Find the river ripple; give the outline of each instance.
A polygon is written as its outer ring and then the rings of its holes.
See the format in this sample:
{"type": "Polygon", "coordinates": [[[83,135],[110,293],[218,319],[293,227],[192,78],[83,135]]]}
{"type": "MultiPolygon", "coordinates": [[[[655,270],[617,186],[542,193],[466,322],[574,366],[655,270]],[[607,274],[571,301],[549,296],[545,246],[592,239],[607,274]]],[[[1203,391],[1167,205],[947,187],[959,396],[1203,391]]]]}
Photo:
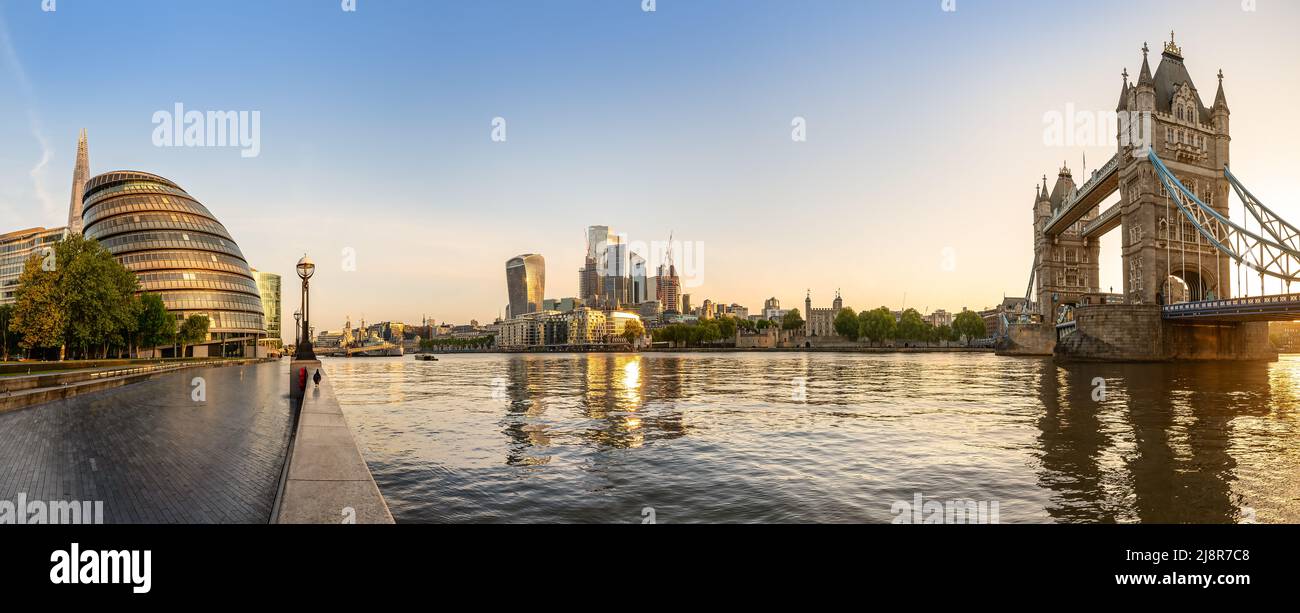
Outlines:
{"type": "Polygon", "coordinates": [[[399,522],[641,522],[650,507],[657,522],[890,522],[896,503],[923,499],[996,501],[1002,522],[1300,522],[1300,358],[1286,357],[1274,364],[1055,365],[1051,360],[1004,358],[986,354],[751,353],[443,355],[437,363],[404,358],[328,359],[325,366],[363,453],[399,522]]]}

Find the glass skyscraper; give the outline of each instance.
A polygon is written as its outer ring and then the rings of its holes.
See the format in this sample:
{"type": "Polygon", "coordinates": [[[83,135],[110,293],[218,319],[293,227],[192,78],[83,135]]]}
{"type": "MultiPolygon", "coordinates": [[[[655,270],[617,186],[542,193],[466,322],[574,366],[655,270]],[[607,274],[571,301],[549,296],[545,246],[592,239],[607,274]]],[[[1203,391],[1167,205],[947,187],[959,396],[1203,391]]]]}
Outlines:
{"type": "Polygon", "coordinates": [[[514,318],[525,314],[542,310],[544,298],[545,282],[545,262],[543,256],[536,254],[526,254],[510,259],[506,265],[506,274],[509,303],[509,317],[514,318]]]}
{"type": "Polygon", "coordinates": [[[261,298],[269,346],[278,348],[282,345],[281,289],[282,281],[281,276],[276,274],[263,272],[251,269],[261,298]]]}

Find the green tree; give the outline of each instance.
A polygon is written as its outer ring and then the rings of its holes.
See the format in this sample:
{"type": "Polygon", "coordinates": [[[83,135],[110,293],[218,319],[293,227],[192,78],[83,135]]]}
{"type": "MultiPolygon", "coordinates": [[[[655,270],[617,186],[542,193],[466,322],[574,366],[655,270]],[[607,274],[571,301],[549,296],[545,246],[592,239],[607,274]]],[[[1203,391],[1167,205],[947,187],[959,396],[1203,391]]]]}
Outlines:
{"type": "Polygon", "coordinates": [[[895,338],[896,332],[896,323],[892,311],[886,307],[882,306],[871,311],[865,311],[859,314],[860,335],[866,337],[872,342],[878,343],[895,338]]]}
{"type": "Polygon", "coordinates": [[[956,316],[953,323],[953,329],[954,333],[966,339],[968,346],[973,339],[984,338],[987,334],[987,330],[983,318],[973,311],[966,310],[956,316]]]}
{"type": "Polygon", "coordinates": [[[140,297],[137,315],[137,335],[139,347],[152,349],[157,347],[171,344],[176,331],[176,321],[174,316],[166,310],[163,300],[159,295],[146,293],[140,297]]]}
{"type": "Polygon", "coordinates": [[[837,334],[850,340],[855,341],[860,337],[861,330],[859,320],[851,308],[842,308],[834,319],[833,325],[837,334]]]}
{"type": "Polygon", "coordinates": [[[181,323],[177,334],[177,338],[182,346],[182,356],[188,352],[188,346],[202,342],[207,339],[209,331],[210,320],[207,316],[195,314],[188,317],[181,323]]]}
{"type": "Polygon", "coordinates": [[[719,339],[734,339],[738,328],[737,319],[729,316],[725,316],[717,319],[716,324],[719,334],[719,339]]]}
{"type": "Polygon", "coordinates": [[[798,309],[792,309],[784,315],[782,319],[782,329],[787,331],[798,330],[805,327],[805,323],[798,309]]]}
{"type": "Polygon", "coordinates": [[[3,339],[0,343],[0,361],[8,361],[11,351],[15,351],[20,335],[18,331],[10,329],[13,319],[14,309],[14,305],[0,305],[0,339],[3,339]]]}
{"type": "Polygon", "coordinates": [[[912,341],[920,341],[925,340],[925,328],[926,324],[919,312],[914,309],[907,309],[900,316],[897,326],[897,336],[902,339],[912,341]]]}
{"type": "Polygon", "coordinates": [[[10,329],[22,333],[20,347],[30,354],[34,349],[62,347],[67,321],[63,303],[60,269],[57,265],[58,259],[47,254],[35,253],[26,262],[19,279],[10,329]]]}
{"type": "Polygon", "coordinates": [[[89,357],[94,347],[102,358],[107,356],[110,345],[123,346],[126,342],[126,337],[135,326],[135,315],[132,304],[138,284],[133,273],[126,269],[105,249],[97,242],[74,234],[61,241],[57,248],[63,306],[66,318],[65,343],[71,347],[80,347],[82,357],[89,357]]]}
{"type": "Polygon", "coordinates": [[[936,328],[938,340],[945,341],[953,341],[957,340],[955,333],[950,325],[944,324],[936,328]]]}
{"type": "Polygon", "coordinates": [[[636,320],[626,322],[622,337],[630,344],[635,344],[637,340],[645,336],[645,330],[641,322],[636,320]]]}

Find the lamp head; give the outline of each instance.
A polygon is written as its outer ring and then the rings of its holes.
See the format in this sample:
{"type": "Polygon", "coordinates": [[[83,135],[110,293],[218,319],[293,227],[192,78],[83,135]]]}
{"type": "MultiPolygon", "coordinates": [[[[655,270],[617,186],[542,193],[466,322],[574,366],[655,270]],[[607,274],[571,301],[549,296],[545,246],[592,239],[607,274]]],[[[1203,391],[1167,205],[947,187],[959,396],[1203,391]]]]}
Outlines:
{"type": "Polygon", "coordinates": [[[311,259],[305,255],[297,262],[296,270],[299,277],[305,280],[310,278],[314,274],[315,266],[311,259]]]}

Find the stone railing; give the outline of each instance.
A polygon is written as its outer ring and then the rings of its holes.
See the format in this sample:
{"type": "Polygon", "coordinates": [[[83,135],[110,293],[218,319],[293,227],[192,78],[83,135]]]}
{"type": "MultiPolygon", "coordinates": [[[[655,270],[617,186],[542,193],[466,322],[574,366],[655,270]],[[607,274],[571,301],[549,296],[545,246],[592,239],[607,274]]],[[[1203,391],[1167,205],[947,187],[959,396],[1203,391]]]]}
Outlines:
{"type": "Polygon", "coordinates": [[[294,437],[272,519],[274,523],[299,524],[393,524],[394,520],[358,448],[324,371],[319,386],[309,380],[303,394],[294,437]]]}

